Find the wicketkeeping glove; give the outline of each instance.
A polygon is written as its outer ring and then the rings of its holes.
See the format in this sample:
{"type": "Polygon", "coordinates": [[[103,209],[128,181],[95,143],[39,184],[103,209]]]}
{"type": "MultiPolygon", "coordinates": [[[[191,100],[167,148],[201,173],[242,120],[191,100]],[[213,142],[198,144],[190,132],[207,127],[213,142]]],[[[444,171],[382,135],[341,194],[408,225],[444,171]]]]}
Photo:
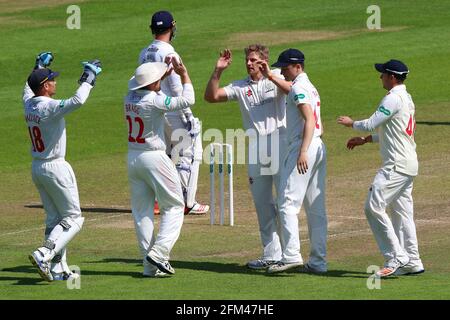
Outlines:
{"type": "Polygon", "coordinates": [[[41,52],[36,58],[35,65],[34,69],[41,69],[46,68],[50,65],[54,58],[52,52],[41,52]]]}
{"type": "Polygon", "coordinates": [[[86,82],[93,86],[95,85],[96,78],[98,74],[102,71],[101,65],[101,61],[99,59],[95,59],[87,62],[82,62],[82,63],[84,67],[83,73],[80,78],[78,82],[80,84],[84,82],[86,82]]]}
{"type": "Polygon", "coordinates": [[[201,128],[200,124],[199,119],[194,117],[190,117],[188,120],[186,127],[187,130],[191,137],[193,137],[197,136],[200,132],[201,128]]]}

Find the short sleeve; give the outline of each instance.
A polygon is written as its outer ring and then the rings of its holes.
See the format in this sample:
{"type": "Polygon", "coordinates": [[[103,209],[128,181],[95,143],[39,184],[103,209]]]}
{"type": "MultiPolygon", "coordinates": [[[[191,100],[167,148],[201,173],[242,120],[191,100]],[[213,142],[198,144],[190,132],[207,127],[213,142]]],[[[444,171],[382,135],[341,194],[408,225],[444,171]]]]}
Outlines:
{"type": "Polygon", "coordinates": [[[233,82],[223,88],[225,91],[227,95],[227,99],[230,101],[239,99],[238,98],[238,95],[233,82]]]}
{"type": "Polygon", "coordinates": [[[292,88],[293,95],[293,99],[296,105],[297,104],[308,104],[312,105],[311,98],[308,92],[303,87],[294,85],[292,88]]]}

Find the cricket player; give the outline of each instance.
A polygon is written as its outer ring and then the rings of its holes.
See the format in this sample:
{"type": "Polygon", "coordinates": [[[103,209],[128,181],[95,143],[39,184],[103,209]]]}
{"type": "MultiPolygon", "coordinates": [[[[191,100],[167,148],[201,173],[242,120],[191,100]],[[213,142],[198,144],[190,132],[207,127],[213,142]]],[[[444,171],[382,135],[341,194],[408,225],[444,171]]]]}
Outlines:
{"type": "Polygon", "coordinates": [[[338,123],[356,130],[372,132],[377,132],[365,137],[353,137],[346,143],[349,150],[369,142],[379,142],[381,155],[383,164],[377,173],[371,186],[365,204],[365,213],[379,248],[385,259],[384,267],[376,274],[381,277],[386,277],[393,274],[400,275],[419,274],[425,271],[419,254],[417,237],[413,214],[413,202],[412,193],[414,177],[418,174],[418,163],[414,138],[415,126],[415,105],[404,84],[409,71],[406,65],[398,60],[391,60],[383,64],[375,64],[375,69],[381,73],[380,78],[383,86],[388,92],[381,101],[375,112],[370,118],[359,121],[353,121],[349,116],[342,116],[338,117],[338,123]],[[391,212],[391,219],[386,212],[388,208],[391,212]]]}
{"type": "MultiPolygon", "coordinates": [[[[320,109],[320,95],[304,71],[304,54],[296,49],[289,49],[282,52],[277,61],[272,67],[281,67],[281,73],[287,81],[293,82],[286,100],[287,151],[281,167],[278,203],[283,242],[281,259],[267,269],[269,273],[281,272],[304,264],[300,251],[300,242],[298,224],[298,216],[303,203],[307,217],[310,243],[311,247],[309,261],[304,265],[303,272],[322,273],[327,272],[326,251],[327,229],[327,220],[325,204],[326,162],[326,148],[321,139],[323,132],[320,109]]],[[[276,80],[276,85],[285,90],[285,85],[276,80]]]]}
{"type": "Polygon", "coordinates": [[[53,60],[53,54],[49,52],[43,52],[37,56],[35,68],[29,76],[24,89],[23,100],[25,117],[31,141],[32,171],[32,179],[39,192],[42,203],[47,216],[46,221],[45,240],[42,246],[32,253],[29,257],[32,264],[37,267],[40,275],[45,281],[66,280],[77,275],[72,273],[67,264],[67,253],[66,246],[82,228],[84,220],[81,214],[77,184],[73,170],[69,163],[65,161],[66,141],[65,116],[79,108],[85,103],[95,83],[97,75],[102,71],[99,59],[84,63],[84,70],[79,82],[80,86],[73,97],[66,99],[52,99],[56,92],[56,77],[60,74],[47,68],[53,60]]]}
{"type": "MultiPolygon", "coordinates": [[[[277,208],[272,189],[278,190],[279,184],[279,177],[280,157],[285,153],[286,137],[286,125],[285,94],[269,79],[262,74],[260,63],[269,59],[269,49],[261,44],[254,44],[245,48],[245,62],[248,75],[245,79],[235,81],[224,87],[219,86],[221,74],[232,63],[232,52],[226,48],[220,55],[205,91],[204,97],[206,101],[213,103],[229,101],[238,101],[242,117],[243,128],[248,131],[255,131],[258,142],[249,144],[249,160],[256,158],[255,163],[249,163],[247,167],[250,187],[257,215],[263,251],[260,258],[248,262],[247,266],[252,269],[266,269],[281,259],[281,251],[277,208]],[[268,156],[272,159],[269,167],[266,162],[266,158],[262,160],[260,151],[262,145],[267,146],[268,156]]],[[[282,77],[277,70],[273,70],[274,77],[282,77]]]]}
{"type": "Polygon", "coordinates": [[[144,259],[144,270],[143,275],[149,277],[160,277],[176,273],[169,262],[169,255],[180,234],[184,215],[184,202],[180,179],[174,164],[170,158],[165,154],[166,146],[164,136],[164,114],[193,106],[195,102],[194,90],[186,69],[182,63],[168,58],[165,62],[151,62],[142,64],[136,69],[135,74],[129,81],[129,92],[124,101],[125,116],[129,127],[128,144],[128,174],[131,192],[131,205],[140,249],[144,259]],[[161,88],[162,78],[171,74],[172,69],[167,66],[172,63],[174,70],[180,77],[183,89],[181,96],[172,97],[165,95],[161,88]],[[158,236],[154,236],[154,208],[155,196],[158,200],[161,217],[158,236]]]}
{"type": "MultiPolygon", "coordinates": [[[[195,118],[190,108],[185,108],[181,110],[167,112],[165,115],[166,122],[165,133],[167,144],[167,153],[174,161],[181,180],[183,193],[185,204],[185,214],[205,214],[209,211],[209,206],[198,203],[195,199],[196,197],[199,168],[202,158],[203,150],[201,136],[201,125],[199,119],[195,118]],[[179,151],[175,146],[178,142],[180,134],[185,141],[182,148],[179,151]]],[[[174,49],[171,43],[175,36],[176,28],[176,22],[170,12],[164,11],[157,11],[152,17],[150,27],[154,36],[154,40],[148,47],[143,49],[140,54],[138,63],[141,64],[147,62],[164,62],[166,57],[172,57],[180,62],[181,58],[174,49]]],[[[183,88],[179,75],[173,72],[161,82],[161,89],[166,95],[175,97],[181,95],[183,88]]]]}

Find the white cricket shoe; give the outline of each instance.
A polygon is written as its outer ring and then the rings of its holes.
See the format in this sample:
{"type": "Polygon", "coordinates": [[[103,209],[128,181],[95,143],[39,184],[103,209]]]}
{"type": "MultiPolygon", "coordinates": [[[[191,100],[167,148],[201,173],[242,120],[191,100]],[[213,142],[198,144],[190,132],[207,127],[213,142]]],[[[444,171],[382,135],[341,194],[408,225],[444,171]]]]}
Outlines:
{"type": "Polygon", "coordinates": [[[389,260],[382,269],[377,272],[376,271],[376,276],[381,277],[379,278],[387,277],[394,274],[399,268],[403,267],[408,264],[409,261],[405,263],[403,263],[399,260],[396,258],[389,260]]]}
{"type": "Polygon", "coordinates": [[[42,278],[46,281],[50,282],[53,281],[53,277],[50,268],[50,264],[47,262],[43,262],[43,255],[38,249],[28,256],[30,261],[34,266],[38,268],[38,272],[42,278]]]}
{"type": "Polygon", "coordinates": [[[56,273],[52,272],[53,280],[56,281],[65,281],[70,280],[77,279],[81,276],[79,274],[72,272],[66,272],[56,273]]]}
{"type": "Polygon", "coordinates": [[[151,264],[145,259],[144,258],[143,267],[144,265],[143,277],[148,277],[155,278],[171,276],[169,274],[162,272],[155,266],[151,264]]]}
{"type": "Polygon", "coordinates": [[[277,263],[277,261],[276,260],[272,260],[256,259],[257,260],[252,260],[247,263],[247,267],[251,269],[257,270],[261,270],[266,269],[273,265],[277,263]]]}
{"type": "Polygon", "coordinates": [[[175,271],[173,268],[170,264],[168,260],[162,260],[155,256],[155,255],[152,251],[146,256],[146,260],[150,263],[158,268],[161,272],[173,275],[174,273],[175,275],[175,271]]]}
{"type": "Polygon", "coordinates": [[[425,270],[421,261],[418,262],[420,263],[415,264],[410,261],[410,263],[409,263],[404,266],[399,268],[395,271],[394,275],[398,276],[407,275],[415,275],[420,274],[425,272],[425,270]]]}
{"type": "Polygon", "coordinates": [[[185,208],[185,214],[188,215],[201,215],[206,214],[209,210],[210,209],[209,205],[204,205],[196,202],[192,208],[185,208]]]}
{"type": "Polygon", "coordinates": [[[280,261],[279,261],[272,265],[267,269],[268,274],[269,273],[276,273],[286,271],[286,270],[302,266],[304,264],[301,262],[297,262],[287,263],[280,261]]]}
{"type": "Polygon", "coordinates": [[[144,277],[153,278],[163,278],[168,277],[171,275],[163,272],[158,269],[156,269],[156,270],[150,273],[145,273],[144,271],[143,275],[144,277]]]}

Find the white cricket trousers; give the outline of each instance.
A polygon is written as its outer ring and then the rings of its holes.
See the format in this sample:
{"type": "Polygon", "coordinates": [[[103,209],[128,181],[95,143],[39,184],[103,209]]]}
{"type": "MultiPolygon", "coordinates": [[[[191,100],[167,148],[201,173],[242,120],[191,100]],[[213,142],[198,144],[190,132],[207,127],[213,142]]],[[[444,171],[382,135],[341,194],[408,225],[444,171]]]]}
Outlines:
{"type": "Polygon", "coordinates": [[[181,229],[184,217],[184,204],[179,177],[172,161],[163,151],[128,151],[128,176],[130,185],[132,213],[134,218],[137,237],[140,249],[144,259],[151,250],[162,260],[169,260],[171,251],[180,234],[181,229]],[[154,207],[155,197],[157,198],[161,215],[159,231],[155,239],[154,230],[154,207]]]}
{"type": "Polygon", "coordinates": [[[250,187],[257,215],[261,240],[263,248],[261,259],[279,261],[281,258],[281,233],[277,205],[277,201],[280,178],[281,159],[284,157],[286,148],[286,136],[283,134],[278,135],[271,134],[258,137],[258,143],[249,143],[249,157],[248,172],[250,187]],[[275,143],[272,147],[272,135],[275,143]],[[251,163],[252,159],[257,160],[256,163],[251,163]],[[276,193],[274,198],[273,192],[273,188],[276,193]]]}
{"type": "Polygon", "coordinates": [[[326,253],[327,231],[327,218],[325,204],[326,172],[326,150],[325,146],[319,137],[313,138],[308,150],[308,171],[304,174],[299,174],[297,167],[297,161],[300,149],[301,141],[291,144],[288,148],[289,151],[281,170],[279,206],[282,234],[283,238],[282,249],[282,257],[281,261],[286,263],[303,262],[300,250],[300,239],[298,221],[298,216],[303,203],[306,213],[308,226],[310,245],[310,254],[308,265],[319,271],[327,271],[326,253]]]}
{"type": "MultiPolygon", "coordinates": [[[[81,213],[79,197],[76,178],[71,165],[62,158],[48,160],[33,160],[32,165],[32,179],[38,190],[46,215],[45,239],[47,239],[55,227],[65,218],[69,218],[76,220],[81,217],[81,213]]],[[[67,251],[65,247],[60,250],[56,258],[59,262],[50,264],[52,271],[59,272],[68,271],[67,260],[67,251]]]]}
{"type": "Polygon", "coordinates": [[[62,158],[50,160],[33,160],[32,165],[32,179],[39,192],[44,209],[46,213],[46,229],[45,234],[48,235],[57,224],[64,218],[70,218],[75,219],[81,216],[81,212],[76,178],[72,168],[69,163],[62,158]]]}
{"type": "Polygon", "coordinates": [[[379,248],[384,257],[386,262],[392,259],[396,258],[403,263],[410,261],[408,265],[415,266],[423,266],[419,255],[416,231],[413,214],[413,201],[412,197],[413,181],[413,177],[388,169],[383,168],[378,171],[370,188],[365,204],[365,213],[379,248]],[[390,208],[391,214],[391,219],[385,210],[390,208]]]}

